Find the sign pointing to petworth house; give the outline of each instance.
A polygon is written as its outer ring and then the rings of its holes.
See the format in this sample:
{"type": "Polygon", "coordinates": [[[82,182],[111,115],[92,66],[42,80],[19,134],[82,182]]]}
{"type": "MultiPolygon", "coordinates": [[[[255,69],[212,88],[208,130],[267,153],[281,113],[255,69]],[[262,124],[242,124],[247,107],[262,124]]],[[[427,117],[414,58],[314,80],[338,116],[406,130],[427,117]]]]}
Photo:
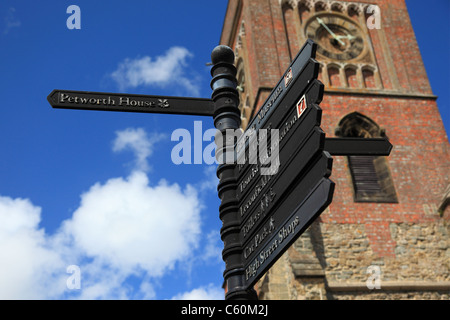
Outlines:
{"type": "Polygon", "coordinates": [[[213,115],[214,106],[211,99],[179,97],[127,94],[80,91],[53,90],[47,98],[48,102],[55,108],[88,110],[111,111],[151,113],[177,114],[209,116],[213,115]]]}

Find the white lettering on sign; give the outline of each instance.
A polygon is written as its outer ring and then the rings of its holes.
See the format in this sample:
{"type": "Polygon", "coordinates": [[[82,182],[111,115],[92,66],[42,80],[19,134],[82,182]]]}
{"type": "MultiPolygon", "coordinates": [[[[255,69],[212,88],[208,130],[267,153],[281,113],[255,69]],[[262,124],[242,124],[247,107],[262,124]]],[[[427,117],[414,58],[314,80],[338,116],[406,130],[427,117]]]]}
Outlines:
{"type": "Polygon", "coordinates": [[[132,98],[128,97],[118,96],[111,97],[111,96],[92,97],[67,93],[59,93],[59,103],[72,104],[96,105],[109,106],[114,106],[139,107],[148,107],[155,108],[153,107],[165,108],[169,108],[171,103],[166,99],[157,99],[155,98],[151,100],[147,99],[132,98]]]}
{"type": "Polygon", "coordinates": [[[261,110],[259,111],[257,115],[258,123],[262,122],[265,117],[268,113],[271,108],[275,103],[276,102],[283,91],[283,90],[282,86],[279,86],[268,103],[267,105],[263,106],[261,110]]]}
{"type": "MultiPolygon", "coordinates": [[[[264,263],[288,237],[294,234],[296,228],[300,223],[298,215],[291,222],[284,226],[282,228],[278,233],[278,237],[275,237],[271,243],[266,246],[260,251],[259,255],[255,257],[254,261],[246,268],[245,272],[246,280],[247,280],[255,276],[258,270],[264,263]]],[[[255,249],[254,244],[256,244],[256,246],[261,243],[263,239],[257,243],[260,237],[264,238],[274,230],[273,222],[275,221],[271,218],[269,229],[264,229],[261,235],[255,235],[255,242],[252,246],[245,248],[244,257],[247,258],[255,249]]]]}

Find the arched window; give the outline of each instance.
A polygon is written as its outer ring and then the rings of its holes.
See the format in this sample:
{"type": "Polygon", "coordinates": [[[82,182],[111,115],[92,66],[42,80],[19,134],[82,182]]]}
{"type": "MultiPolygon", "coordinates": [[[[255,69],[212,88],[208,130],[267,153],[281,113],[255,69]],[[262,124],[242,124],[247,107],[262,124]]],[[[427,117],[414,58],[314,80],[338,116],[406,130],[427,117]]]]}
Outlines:
{"type": "Polygon", "coordinates": [[[243,59],[239,58],[237,65],[237,80],[238,84],[237,89],[239,94],[240,102],[238,107],[240,111],[241,117],[241,127],[245,130],[247,126],[251,116],[251,111],[249,106],[249,102],[246,85],[246,81],[244,67],[243,59]]]}
{"type": "Polygon", "coordinates": [[[327,4],[323,1],[318,1],[315,5],[315,10],[316,12],[323,11],[327,10],[327,4]]]}
{"type": "MultiPolygon", "coordinates": [[[[354,194],[354,198],[356,202],[377,202],[396,203],[398,202],[396,193],[387,161],[386,157],[368,156],[348,156],[348,163],[353,184],[354,194]]],[[[353,112],[342,119],[339,123],[338,129],[336,131],[336,135],[343,137],[373,138],[385,136],[384,131],[371,119],[357,112],[353,112]]]]}
{"type": "Polygon", "coordinates": [[[340,76],[340,70],[338,66],[334,64],[332,64],[328,66],[329,85],[333,87],[340,87],[342,86],[340,76]]]}
{"type": "Polygon", "coordinates": [[[306,21],[309,16],[311,9],[311,7],[304,1],[302,1],[298,3],[298,12],[300,20],[301,25],[302,24],[306,21]]]}
{"type": "Polygon", "coordinates": [[[340,13],[344,12],[345,9],[342,3],[341,3],[336,2],[331,4],[331,11],[342,12],[340,13]]]}
{"type": "Polygon", "coordinates": [[[243,68],[239,68],[238,71],[237,77],[237,81],[238,85],[237,84],[237,89],[240,95],[240,103],[239,108],[242,112],[244,101],[243,97],[245,97],[246,90],[245,75],[243,68]]]}
{"type": "Polygon", "coordinates": [[[347,86],[350,88],[358,88],[359,86],[358,80],[357,77],[357,71],[356,67],[352,66],[349,66],[345,68],[345,78],[346,76],[347,86]]]}
{"type": "Polygon", "coordinates": [[[294,4],[290,1],[284,3],[282,7],[283,13],[284,23],[284,27],[286,34],[287,43],[289,51],[289,57],[291,61],[295,56],[300,48],[300,44],[298,40],[297,30],[297,26],[298,22],[297,23],[296,13],[294,9],[294,4]]]}
{"type": "Polygon", "coordinates": [[[362,77],[363,75],[364,86],[369,89],[375,89],[377,86],[375,80],[374,74],[374,70],[371,69],[367,67],[366,67],[362,69],[362,77]]]}
{"type": "Polygon", "coordinates": [[[360,7],[356,4],[352,3],[350,3],[347,8],[347,12],[350,17],[354,18],[358,17],[361,11],[360,7]]]}

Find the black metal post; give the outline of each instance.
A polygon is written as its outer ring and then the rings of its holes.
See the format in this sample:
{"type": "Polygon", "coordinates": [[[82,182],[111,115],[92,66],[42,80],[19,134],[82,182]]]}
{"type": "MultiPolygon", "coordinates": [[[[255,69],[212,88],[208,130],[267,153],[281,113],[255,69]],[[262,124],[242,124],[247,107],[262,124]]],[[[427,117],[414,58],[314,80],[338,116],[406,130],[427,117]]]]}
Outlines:
{"type": "Polygon", "coordinates": [[[216,135],[216,157],[219,162],[217,175],[220,180],[218,187],[218,194],[221,201],[219,212],[223,225],[221,229],[221,237],[224,243],[224,248],[222,255],[225,262],[224,280],[227,291],[225,296],[225,300],[256,300],[257,296],[255,290],[243,290],[244,269],[241,259],[243,250],[240,240],[240,223],[238,215],[238,201],[236,197],[237,179],[235,175],[236,162],[234,149],[235,141],[234,136],[229,135],[228,140],[226,134],[228,129],[235,130],[240,128],[239,95],[236,89],[237,84],[236,77],[237,72],[234,65],[235,55],[231,48],[222,45],[215,48],[211,55],[213,66],[211,72],[212,77],[211,86],[213,90],[212,97],[215,106],[213,118],[215,127],[218,131],[216,135]]]}

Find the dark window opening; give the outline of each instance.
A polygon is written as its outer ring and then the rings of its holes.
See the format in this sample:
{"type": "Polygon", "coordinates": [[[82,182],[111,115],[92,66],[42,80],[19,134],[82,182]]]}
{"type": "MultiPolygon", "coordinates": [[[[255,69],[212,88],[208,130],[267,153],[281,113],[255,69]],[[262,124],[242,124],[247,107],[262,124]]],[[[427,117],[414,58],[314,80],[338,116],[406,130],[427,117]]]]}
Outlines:
{"type": "MultiPolygon", "coordinates": [[[[354,198],[355,202],[374,202],[397,203],[397,197],[386,157],[368,156],[348,156],[348,163],[352,180],[354,193],[354,198]]],[[[357,112],[348,115],[342,119],[336,132],[337,136],[346,137],[374,138],[386,136],[384,131],[371,119],[357,112]]]]}

